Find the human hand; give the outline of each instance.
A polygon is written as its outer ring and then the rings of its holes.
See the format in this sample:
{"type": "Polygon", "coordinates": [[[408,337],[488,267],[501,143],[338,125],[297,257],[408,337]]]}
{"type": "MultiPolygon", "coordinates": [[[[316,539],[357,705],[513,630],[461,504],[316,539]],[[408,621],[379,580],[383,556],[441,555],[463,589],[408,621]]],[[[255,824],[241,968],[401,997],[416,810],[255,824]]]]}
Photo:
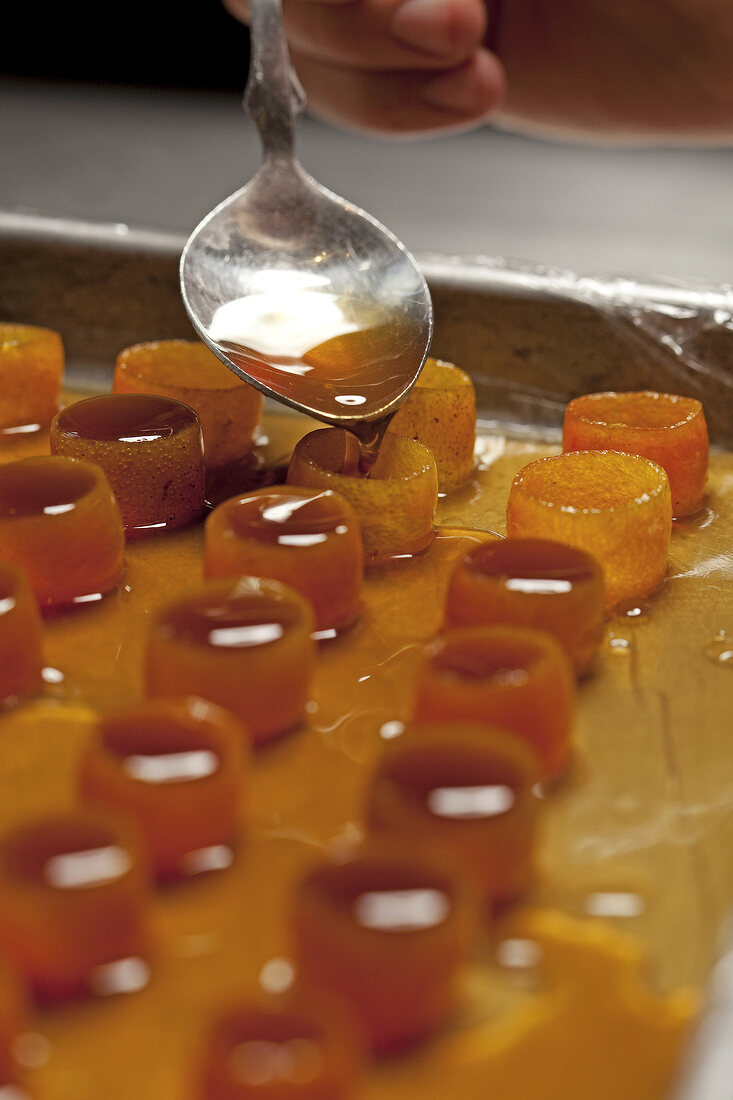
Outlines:
{"type": "MultiPolygon", "coordinates": [[[[483,45],[494,0],[283,0],[283,18],[292,60],[307,95],[309,110],[326,120],[354,130],[388,136],[432,134],[470,128],[480,124],[499,106],[505,81],[500,61],[483,45]]],[[[224,5],[240,22],[249,22],[249,0],[223,0],[224,5]]]]}

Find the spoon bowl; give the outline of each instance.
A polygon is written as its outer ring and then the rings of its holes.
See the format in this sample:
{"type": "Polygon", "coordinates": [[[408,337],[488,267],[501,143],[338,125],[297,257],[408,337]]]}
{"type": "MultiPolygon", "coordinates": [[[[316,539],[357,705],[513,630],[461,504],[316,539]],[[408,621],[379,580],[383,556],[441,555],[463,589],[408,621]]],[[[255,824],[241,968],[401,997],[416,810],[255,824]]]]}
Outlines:
{"type": "Polygon", "coordinates": [[[250,182],[219,204],[194,230],[184,248],[179,269],[183,301],[197,333],[226,366],[267,395],[328,424],[348,428],[372,446],[411,389],[425,361],[432,337],[433,315],[429,289],[413,257],[389,230],[367,213],[317,183],[302,167],[294,151],[295,122],[306,101],[292,69],[283,30],[280,0],[252,0],[251,11],[252,56],[244,103],[259,133],[263,151],[261,166],[250,182]]]}

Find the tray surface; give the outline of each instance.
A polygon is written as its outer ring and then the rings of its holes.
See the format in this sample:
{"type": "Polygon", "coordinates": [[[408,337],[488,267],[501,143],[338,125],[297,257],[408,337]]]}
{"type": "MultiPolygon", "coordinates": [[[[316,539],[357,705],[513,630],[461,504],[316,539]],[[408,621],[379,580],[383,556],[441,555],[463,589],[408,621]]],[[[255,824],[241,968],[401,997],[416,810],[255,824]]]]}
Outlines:
{"type": "MultiPolygon", "coordinates": [[[[688,393],[710,387],[715,441],[707,506],[697,516],[675,526],[668,580],[651,599],[611,618],[597,670],[581,687],[575,768],[566,782],[544,798],[537,902],[586,922],[590,897],[629,896],[640,900],[625,916],[604,917],[635,933],[651,948],[650,983],[660,992],[704,984],[718,954],[733,893],[733,764],[727,751],[727,718],[733,698],[728,634],[733,635],[731,460],[725,450],[726,359],[731,348],[727,293],[680,287],[668,296],[689,346],[716,348],[718,355],[695,370],[654,340],[662,292],[639,289],[631,307],[629,288],[562,286],[558,276],[437,260],[425,265],[436,300],[436,353],[469,369],[476,381],[483,427],[476,444],[477,470],[470,484],[440,501],[438,520],[443,527],[466,526],[503,532],[507,491],[514,472],[531,458],[557,450],[558,417],[568,396],[630,376],[641,361],[649,377],[685,378],[688,393]]],[[[111,1000],[99,1015],[84,1005],[43,1021],[51,1056],[34,1070],[41,1097],[181,1096],[184,1051],[199,1013],[232,982],[232,958],[240,957],[239,982],[257,984],[268,961],[288,953],[281,913],[287,885],[320,846],[358,835],[362,786],[386,723],[406,717],[411,670],[421,643],[440,629],[440,590],[463,541],[446,536],[396,576],[373,577],[358,658],[338,650],[324,651],[308,730],[283,741],[257,763],[240,874],[213,876],[157,898],[155,917],[161,933],[160,967],[140,994],[111,1000]],[[240,953],[243,913],[252,950],[240,953]],[[164,1015],[171,1027],[140,1026],[164,1015]],[[421,597],[428,585],[437,594],[432,604],[421,597]]],[[[2,824],[70,799],[73,761],[89,730],[89,710],[140,690],[140,618],[129,614],[157,597],[161,563],[170,586],[189,579],[200,550],[200,531],[190,531],[130,548],[127,583],[135,598],[120,595],[78,617],[48,624],[48,663],[64,670],[64,684],[40,703],[2,721],[2,824]]],[[[0,242],[17,262],[11,297],[0,298],[5,317],[26,321],[59,327],[70,345],[70,380],[75,387],[106,388],[116,351],[136,340],[191,334],[176,299],[174,239],[117,243],[104,232],[37,225],[17,227],[0,242]],[[40,277],[51,267],[63,285],[60,299],[40,277]]],[[[446,1042],[404,1066],[384,1067],[369,1080],[367,1097],[405,1096],[420,1082],[447,1083],[458,1059],[474,1068],[482,1059],[446,1042]]],[[[499,1010],[530,994],[484,958],[467,978],[469,1008],[456,1031],[480,1036],[499,1010]]],[[[311,423],[277,416],[271,443],[282,454],[311,423]]],[[[2,447],[5,459],[22,453],[28,441],[2,447]]]]}

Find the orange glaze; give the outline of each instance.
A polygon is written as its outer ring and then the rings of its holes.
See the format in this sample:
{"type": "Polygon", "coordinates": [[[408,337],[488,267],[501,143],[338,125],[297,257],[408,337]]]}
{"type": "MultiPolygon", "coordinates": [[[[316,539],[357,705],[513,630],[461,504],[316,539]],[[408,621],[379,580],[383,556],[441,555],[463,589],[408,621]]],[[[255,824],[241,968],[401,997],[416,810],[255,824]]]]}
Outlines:
{"type": "Polygon", "coordinates": [[[389,432],[383,438],[376,460],[366,476],[362,475],[358,463],[358,443],[353,435],[339,428],[324,428],[309,433],[296,444],[288,469],[287,484],[337,491],[350,502],[359,520],[367,565],[381,563],[394,556],[415,554],[425,549],[434,538],[434,515],[438,497],[436,463],[429,449],[417,441],[389,432]]]}
{"type": "Polygon", "coordinates": [[[144,835],[153,869],[159,880],[180,877],[221,861],[236,836],[240,809],[243,803],[244,771],[249,742],[245,728],[232,714],[198,697],[175,700],[149,700],[110,712],[99,719],[95,737],[87,746],[80,763],[79,792],[87,802],[111,806],[135,816],[144,835]]]}
{"type": "Polygon", "coordinates": [[[473,898],[465,894],[466,886],[442,860],[401,838],[396,844],[372,841],[346,856],[325,861],[308,873],[296,887],[293,899],[293,927],[297,962],[304,981],[348,999],[366,1031],[372,1052],[381,1054],[401,1050],[424,1038],[445,1021],[456,1003],[456,977],[476,934],[477,921],[473,898]]]}
{"type": "Polygon", "coordinates": [[[478,893],[491,908],[517,899],[531,884],[534,867],[534,848],[539,802],[533,790],[540,779],[536,755],[524,742],[507,731],[487,725],[455,722],[424,722],[411,724],[397,739],[388,742],[370,784],[366,812],[369,829],[376,833],[423,842],[435,850],[441,849],[473,882],[478,893]]]}
{"type": "Polygon", "coordinates": [[[120,508],[127,538],[143,536],[183,526],[198,518],[204,510],[205,477],[202,436],[198,417],[192,409],[178,401],[157,395],[137,394],[104,394],[78,401],[61,411],[52,422],[50,441],[52,453],[90,460],[99,464],[106,472],[120,508]]]}
{"type": "Polygon", "coordinates": [[[428,358],[406,400],[390,421],[388,430],[419,441],[430,448],[436,461],[439,490],[445,494],[465,483],[473,473],[476,424],[476,399],[474,385],[469,375],[454,364],[433,358],[428,358]]]}
{"type": "Polygon", "coordinates": [[[0,465],[0,544],[4,558],[24,567],[41,610],[97,600],[117,584],[123,568],[124,531],[117,503],[103,470],[94,463],[61,456],[37,456],[0,465]]]}
{"type": "Polygon", "coordinates": [[[140,343],[126,348],[117,355],[112,390],[117,393],[155,393],[182,402],[195,410],[199,417],[204,443],[207,467],[219,467],[242,457],[252,450],[255,432],[261,415],[263,400],[261,393],[229,370],[202,342],[176,339],[140,343]]]}
{"type": "Polygon", "coordinates": [[[0,561],[0,709],[36,692],[42,684],[41,672],[43,661],[43,644],[41,620],[36,600],[24,571],[21,567],[9,562],[0,561]]]}
{"type": "MultiPolygon", "coordinates": [[[[25,988],[11,960],[5,957],[0,957],[0,1099],[4,1096],[3,1087],[18,1084],[22,1075],[15,1053],[15,1045],[18,1038],[29,1026],[31,1013],[25,988]]],[[[24,1100],[25,1094],[18,1091],[14,1093],[8,1090],[7,1100],[24,1100]]]]}
{"type": "Polygon", "coordinates": [[[565,410],[563,430],[563,451],[607,450],[625,452],[646,457],[664,468],[669,480],[674,516],[683,516],[696,512],[703,503],[708,469],[709,444],[706,420],[702,404],[694,398],[651,391],[633,392],[603,392],[583,395],[569,402],[565,410]]]}
{"type": "Polygon", "coordinates": [[[193,1095],[201,1100],[356,1100],[362,1061],[362,1037],[345,1005],[315,996],[311,990],[260,998],[223,1009],[208,1028],[201,1060],[200,1089],[193,1095]]]}
{"type": "Polygon", "coordinates": [[[554,635],[567,651],[579,676],[588,670],[603,639],[605,616],[603,575],[599,564],[591,554],[578,548],[544,539],[508,538],[471,547],[453,569],[446,602],[445,621],[448,626],[467,626],[494,623],[508,623],[545,630],[554,635]]]}
{"type": "Polygon", "coordinates": [[[65,355],[61,335],[54,330],[26,324],[0,323],[0,437],[4,430],[47,425],[57,411],[65,363],[65,355]]]}
{"type": "MultiPolygon", "coordinates": [[[[361,804],[353,795],[357,779],[359,792],[381,720],[405,714],[411,667],[403,661],[415,641],[438,629],[437,615],[429,614],[429,631],[414,631],[415,621],[445,587],[445,560],[438,540],[421,558],[371,576],[365,589],[368,613],[364,631],[355,631],[324,650],[316,685],[321,712],[310,716],[306,735],[286,740],[258,758],[252,790],[259,825],[247,837],[247,858],[236,861],[231,873],[154,895],[152,904],[165,962],[142,998],[142,1011],[131,1010],[48,1014],[44,1019],[52,1046],[52,1059],[41,1069],[38,1100],[64,1093],[83,1067],[90,1095],[100,1096],[131,1083],[127,1093],[149,1100],[178,1095],[191,1078],[185,1059],[200,1036],[197,1028],[218,995],[208,976],[214,972],[229,991],[251,976],[266,958],[288,949],[279,940],[284,905],[290,895],[293,865],[308,864],[319,845],[346,834],[359,819],[361,804]],[[210,959],[196,956],[209,940],[217,942],[210,959]],[[345,715],[362,722],[361,730],[341,721],[345,715]],[[140,1032],[155,1031],[150,1042],[140,1032]]],[[[55,616],[45,623],[53,664],[65,671],[67,700],[95,694],[111,667],[117,675],[102,686],[116,702],[126,703],[138,696],[138,667],[143,668],[142,629],[156,604],[172,597],[201,568],[202,524],[160,540],[140,540],[128,547],[129,569],[119,596],[104,601],[89,615],[55,616]]],[[[58,745],[53,699],[37,737],[15,737],[19,709],[3,716],[7,759],[17,763],[3,789],[10,814],[27,815],[26,786],[12,781],[33,772],[32,790],[49,802],[66,794],[71,782],[67,759],[47,754],[46,742],[58,745]]],[[[469,1084],[487,1094],[495,1072],[486,1057],[483,1005],[471,1000],[466,1017],[427,1048],[422,1080],[450,1080],[441,1096],[462,1088],[468,1060],[469,1084]],[[479,1021],[473,1029],[471,1013],[478,1008],[479,1021]]],[[[367,1091],[379,1090],[385,1072],[387,1090],[400,1088],[389,1075],[393,1068],[408,1091],[420,1074],[421,1057],[378,1068],[367,1084],[367,1091]]],[[[481,508],[502,508],[508,486],[506,470],[494,480],[478,476],[481,508]]],[[[548,862],[559,890],[564,888],[563,857],[580,836],[579,825],[573,821],[548,862]]],[[[597,1028],[603,1066],[604,1020],[587,1011],[592,997],[577,1008],[576,1028],[561,1033],[584,1037],[586,1025],[597,1028]]],[[[473,958],[459,976],[462,990],[477,978],[480,992],[487,975],[481,960],[473,958]]],[[[532,1062],[532,1046],[519,1055],[529,1077],[542,1081],[542,1065],[532,1062]]],[[[657,1055],[640,1051],[637,1080],[643,1082],[657,1055]]],[[[272,428],[274,439],[289,439],[288,418],[284,418],[272,428]]],[[[571,1082],[586,1096],[571,1057],[564,1062],[571,1082]]],[[[500,1011],[495,1017],[502,1041],[513,1022],[500,1011]]],[[[562,962],[585,972],[586,959],[574,960],[569,945],[562,962]]],[[[620,993],[614,992],[608,1011],[616,1016],[625,1009],[620,993]]],[[[563,826],[563,795],[550,811],[563,826]]],[[[35,720],[35,702],[29,705],[29,719],[35,720]]],[[[478,509],[465,522],[477,524],[478,509]]],[[[415,997],[422,997],[422,986],[415,984],[415,997]]],[[[644,1083],[638,1093],[649,1099],[644,1083]]]]}
{"type": "Polygon", "coordinates": [[[661,466],[644,457],[611,451],[574,451],[530,462],[517,473],[510,490],[506,515],[507,537],[545,538],[575,546],[592,554],[603,567],[606,607],[646,596],[660,585],[667,571],[672,518],[671,497],[667,475],[661,466]]]}
{"type": "Polygon", "coordinates": [[[275,580],[245,576],[234,579],[212,579],[163,602],[154,612],[148,635],[145,662],[147,694],[155,696],[198,695],[228,709],[245,723],[255,744],[261,744],[297,726],[303,719],[315,657],[315,643],[311,636],[316,625],[311,604],[297,591],[275,580]]]}
{"type": "MultiPolygon", "coordinates": [[[[650,960],[642,940],[610,921],[573,917],[556,909],[527,906],[508,915],[496,932],[500,952],[527,949],[534,955],[539,996],[526,998],[509,1020],[498,1018],[474,1038],[474,1051],[480,1043],[486,1053],[487,1071],[479,1088],[469,1095],[494,1100],[549,1100],[661,1100],[679,1092],[675,1085],[699,1017],[700,995],[688,985],[661,994],[649,981],[650,960]]],[[[696,1089],[700,1100],[712,1100],[712,1092],[706,1088],[696,1089]]]]}
{"type": "Polygon", "coordinates": [[[293,486],[273,486],[227,500],[215,508],[206,520],[204,576],[208,578],[245,574],[275,578],[296,588],[314,605],[317,630],[339,630],[351,625],[360,613],[363,570],[363,547],[357,518],[349,502],[337,492],[293,486]]]}
{"type": "Polygon", "coordinates": [[[489,723],[510,730],[524,739],[537,752],[542,778],[553,781],[564,773],[569,763],[575,700],[575,679],[571,663],[564,649],[549,633],[529,628],[500,624],[449,629],[425,646],[416,681],[413,714],[414,721],[437,721],[458,720],[489,723]]]}
{"type": "Polygon", "coordinates": [[[141,840],[126,819],[82,809],[22,824],[0,838],[0,939],[39,1001],[56,1001],[103,989],[108,965],[145,954],[148,946],[146,919],[148,872],[141,840]]]}
{"type": "Polygon", "coordinates": [[[341,416],[352,412],[368,420],[397,401],[412,380],[421,349],[420,327],[402,311],[385,309],[381,304],[361,297],[347,298],[324,290],[294,288],[285,277],[280,286],[276,271],[262,273],[275,281],[267,288],[232,301],[216,310],[208,328],[208,336],[222,349],[233,364],[270,391],[309,409],[318,409],[325,415],[341,416]]]}

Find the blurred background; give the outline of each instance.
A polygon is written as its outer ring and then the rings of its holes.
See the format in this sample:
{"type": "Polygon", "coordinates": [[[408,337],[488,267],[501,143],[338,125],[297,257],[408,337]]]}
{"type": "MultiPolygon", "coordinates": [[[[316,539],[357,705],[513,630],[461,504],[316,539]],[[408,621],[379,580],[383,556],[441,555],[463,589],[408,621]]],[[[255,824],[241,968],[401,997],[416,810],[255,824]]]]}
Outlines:
{"type": "MultiPolygon", "coordinates": [[[[240,104],[248,67],[248,33],[216,0],[197,0],[167,8],[169,22],[151,18],[151,5],[132,0],[112,9],[99,7],[90,23],[90,9],[49,5],[17,12],[20,27],[12,36],[17,48],[5,51],[0,92],[0,208],[170,231],[186,236],[209,209],[251,177],[259,162],[259,142],[240,104]]],[[[729,213],[733,167],[733,148],[613,147],[555,143],[487,128],[447,138],[397,141],[356,137],[305,117],[298,128],[299,158],[317,179],[382,219],[413,252],[496,256],[588,273],[733,282],[733,227],[729,213]]]]}

